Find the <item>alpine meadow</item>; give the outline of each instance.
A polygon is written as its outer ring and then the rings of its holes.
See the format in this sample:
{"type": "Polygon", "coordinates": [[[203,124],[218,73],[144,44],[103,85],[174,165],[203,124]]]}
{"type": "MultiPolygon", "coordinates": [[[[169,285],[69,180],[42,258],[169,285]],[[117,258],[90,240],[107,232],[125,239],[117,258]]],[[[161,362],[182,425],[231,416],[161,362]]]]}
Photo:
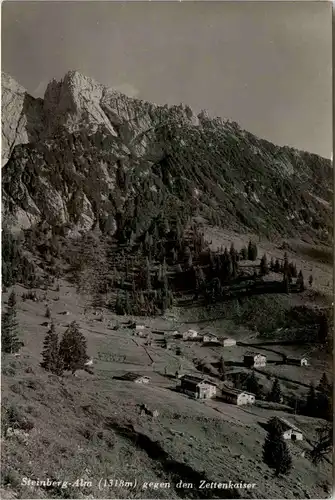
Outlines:
{"type": "Polygon", "coordinates": [[[244,129],[236,122],[184,104],[158,104],[130,96],[74,69],[47,83],[43,98],[33,96],[7,72],[2,71],[2,341],[2,453],[1,498],[39,498],[280,499],[329,498],[332,490],[333,352],[333,167],[330,159],[289,146],[279,146],[244,129]]]}

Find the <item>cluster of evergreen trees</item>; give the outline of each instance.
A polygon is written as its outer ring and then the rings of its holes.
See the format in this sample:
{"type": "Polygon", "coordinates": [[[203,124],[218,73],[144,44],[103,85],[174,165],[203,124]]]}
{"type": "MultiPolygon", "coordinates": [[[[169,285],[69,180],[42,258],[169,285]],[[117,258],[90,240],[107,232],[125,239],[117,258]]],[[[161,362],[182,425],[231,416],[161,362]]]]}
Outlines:
{"type": "Polygon", "coordinates": [[[282,393],[280,385],[278,378],[274,379],[271,390],[267,394],[259,382],[254,370],[252,370],[251,374],[248,374],[243,380],[241,376],[236,377],[235,385],[239,388],[247,391],[255,395],[256,399],[265,399],[268,401],[276,403],[282,403],[282,393]]]}
{"type": "Polygon", "coordinates": [[[280,420],[274,416],[268,423],[268,432],[263,447],[263,461],[267,464],[269,468],[273,469],[276,476],[288,474],[292,468],[292,459],[287,445],[283,437],[283,429],[280,420]]]}
{"type": "MultiPolygon", "coordinates": [[[[86,342],[85,338],[79,329],[78,325],[74,320],[64,333],[60,341],[54,325],[52,322],[49,330],[46,335],[44,341],[41,366],[47,370],[55,374],[60,375],[65,371],[70,371],[74,374],[77,369],[83,369],[88,358],[86,350],[86,342]]],[[[16,304],[16,293],[12,291],[8,300],[8,305],[5,311],[2,311],[2,319],[1,344],[2,352],[6,354],[13,354],[18,352],[23,345],[18,336],[18,326],[16,304]]],[[[50,318],[51,314],[50,310],[47,306],[46,313],[46,317],[50,318]]]]}
{"type": "Polygon", "coordinates": [[[42,354],[43,361],[41,362],[41,366],[48,371],[57,375],[62,375],[64,371],[71,371],[73,375],[77,369],[84,369],[88,358],[86,350],[86,339],[80,331],[77,323],[73,321],[64,333],[61,340],[59,342],[59,337],[56,331],[54,324],[52,323],[50,328],[45,337],[42,354]]]}
{"type": "Polygon", "coordinates": [[[305,413],[311,416],[315,417],[324,418],[328,420],[332,420],[332,395],[333,389],[332,384],[330,384],[327,377],[324,372],[316,389],[313,383],[310,384],[309,390],[306,398],[305,409],[305,413]]]}

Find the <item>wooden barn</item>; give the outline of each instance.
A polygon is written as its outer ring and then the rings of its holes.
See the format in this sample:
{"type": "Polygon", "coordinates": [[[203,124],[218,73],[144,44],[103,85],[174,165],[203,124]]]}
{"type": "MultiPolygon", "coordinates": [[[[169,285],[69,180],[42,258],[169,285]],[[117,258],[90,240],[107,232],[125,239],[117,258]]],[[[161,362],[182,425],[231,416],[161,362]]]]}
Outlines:
{"type": "Polygon", "coordinates": [[[180,391],[196,399],[208,399],[214,397],[216,394],[217,388],[215,384],[208,381],[201,377],[190,375],[183,375],[180,379],[180,391]]]}
{"type": "Polygon", "coordinates": [[[248,352],[246,353],[245,353],[243,361],[244,361],[244,365],[250,368],[266,367],[266,356],[262,354],[253,352],[248,352]]]}
{"type": "Polygon", "coordinates": [[[303,440],[303,434],[301,430],[293,424],[289,422],[284,418],[282,417],[278,417],[278,422],[279,420],[282,430],[282,435],[284,439],[297,440],[303,440]]]}
{"type": "Polygon", "coordinates": [[[222,385],[221,390],[221,394],[219,398],[231,404],[234,404],[239,406],[253,404],[255,401],[255,395],[251,393],[234,388],[222,385]]]}
{"type": "Polygon", "coordinates": [[[236,346],[236,340],[232,338],[227,337],[223,337],[219,339],[223,347],[229,347],[236,346]]]}

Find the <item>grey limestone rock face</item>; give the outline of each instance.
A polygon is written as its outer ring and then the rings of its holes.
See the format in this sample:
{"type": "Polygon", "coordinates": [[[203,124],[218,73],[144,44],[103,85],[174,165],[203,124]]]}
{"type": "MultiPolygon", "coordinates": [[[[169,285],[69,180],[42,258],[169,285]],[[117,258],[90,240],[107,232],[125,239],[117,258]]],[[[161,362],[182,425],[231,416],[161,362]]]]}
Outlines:
{"type": "Polygon", "coordinates": [[[43,101],[40,99],[35,99],[27,93],[25,89],[6,73],[1,72],[2,96],[2,166],[7,162],[14,148],[18,144],[25,144],[37,140],[43,128],[44,119],[43,114],[43,101]]]}
{"type": "Polygon", "coordinates": [[[195,211],[204,218],[237,230],[246,228],[257,233],[289,235],[308,232],[325,240],[330,238],[332,222],[331,203],[332,194],[331,185],[332,170],[330,161],[292,148],[276,146],[242,129],[237,123],[219,118],[212,118],[204,111],[196,115],[188,105],[161,106],[124,95],[76,71],[69,71],[61,81],[50,81],[43,99],[34,99],[10,76],[2,73],[2,103],[3,213],[7,224],[15,230],[25,229],[44,221],[52,225],[71,225],[71,235],[97,227],[113,236],[118,230],[121,219],[136,236],[147,230],[151,219],[164,212],[195,211]]]}

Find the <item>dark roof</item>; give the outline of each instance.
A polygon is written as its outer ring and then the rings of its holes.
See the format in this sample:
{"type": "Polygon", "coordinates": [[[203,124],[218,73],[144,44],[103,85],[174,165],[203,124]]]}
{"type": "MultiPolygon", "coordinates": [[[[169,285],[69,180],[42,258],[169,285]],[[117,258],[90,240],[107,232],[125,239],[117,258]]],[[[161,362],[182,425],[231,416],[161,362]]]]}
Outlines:
{"type": "Polygon", "coordinates": [[[255,357],[256,355],[260,355],[265,357],[267,356],[263,354],[258,352],[248,351],[244,354],[244,356],[248,356],[255,357]]]}
{"type": "Polygon", "coordinates": [[[221,392],[224,393],[234,395],[246,394],[248,395],[255,396],[254,394],[246,391],[240,390],[239,389],[226,386],[223,385],[221,388],[221,392]]]}
{"type": "Polygon", "coordinates": [[[302,433],[302,431],[297,427],[293,424],[286,420],[285,418],[281,417],[277,417],[281,424],[284,429],[282,430],[287,430],[291,429],[297,432],[302,433]]]}
{"type": "Polygon", "coordinates": [[[148,377],[132,372],[126,372],[122,377],[123,380],[126,380],[133,381],[143,377],[149,378],[148,377]]]}
{"type": "Polygon", "coordinates": [[[188,382],[192,384],[198,385],[200,383],[206,383],[211,385],[215,385],[215,384],[207,380],[202,377],[191,375],[184,375],[179,379],[182,381],[188,382]]]}

